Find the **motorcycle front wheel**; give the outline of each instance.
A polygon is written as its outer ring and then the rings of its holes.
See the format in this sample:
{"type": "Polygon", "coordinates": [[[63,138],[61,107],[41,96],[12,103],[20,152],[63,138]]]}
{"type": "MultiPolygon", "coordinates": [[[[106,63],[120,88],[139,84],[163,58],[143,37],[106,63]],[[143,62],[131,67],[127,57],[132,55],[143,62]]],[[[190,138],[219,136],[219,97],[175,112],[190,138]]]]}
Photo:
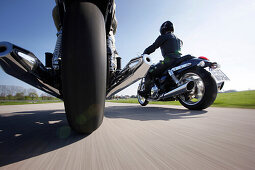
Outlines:
{"type": "Polygon", "coordinates": [[[91,133],[101,125],[103,119],[105,103],[106,87],[106,38],[104,18],[101,12],[97,6],[89,2],[82,2],[74,1],[70,6],[65,16],[63,28],[63,47],[62,70],[61,76],[62,78],[62,90],[67,118],[67,119],[71,128],[79,133],[84,133],[88,134],[91,133]]]}
{"type": "Polygon", "coordinates": [[[193,68],[195,69],[188,70],[181,74],[180,83],[183,84],[188,82],[189,81],[194,81],[194,88],[190,91],[179,96],[178,98],[180,103],[185,107],[191,110],[201,110],[206,108],[210,106],[215,101],[217,94],[217,86],[215,80],[214,80],[209,72],[202,68],[193,68]]]}
{"type": "MultiPolygon", "coordinates": [[[[146,106],[149,102],[145,97],[141,96],[137,93],[137,95],[138,101],[141,106],[146,106]]],[[[143,90],[144,90],[144,85],[145,87],[144,80],[145,79],[142,79],[138,87],[138,90],[136,91],[143,90]]]]}

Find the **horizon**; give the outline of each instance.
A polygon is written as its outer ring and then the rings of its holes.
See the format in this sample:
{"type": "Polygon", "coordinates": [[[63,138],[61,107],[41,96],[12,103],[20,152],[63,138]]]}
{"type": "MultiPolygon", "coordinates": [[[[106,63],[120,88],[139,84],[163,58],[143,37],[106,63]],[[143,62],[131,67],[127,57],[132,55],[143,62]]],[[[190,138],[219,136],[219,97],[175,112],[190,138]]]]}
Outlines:
{"type": "MultiPolygon", "coordinates": [[[[51,96],[53,95],[48,94],[45,92],[39,90],[33,87],[30,87],[26,88],[21,86],[13,85],[1,85],[0,83],[0,91],[1,93],[2,92],[1,94],[0,92],[0,96],[3,94],[3,90],[2,89],[1,90],[2,86],[6,86],[7,87],[6,92],[7,94],[4,94],[7,96],[9,92],[10,93],[15,94],[15,93],[12,93],[16,91],[16,94],[19,93],[23,93],[25,94],[29,93],[29,91],[37,90],[36,91],[36,92],[39,96],[47,94],[47,95],[51,96]],[[7,88],[10,87],[8,88],[12,88],[16,89],[12,91],[9,91],[11,90],[7,88]]],[[[225,93],[240,92],[251,91],[255,91],[255,89],[239,90],[234,89],[230,89],[228,90],[222,90],[218,92],[221,93],[225,93]]],[[[118,95],[118,93],[113,96],[117,97],[116,96],[120,97],[129,96],[129,97],[131,96],[135,96],[138,94],[124,94],[118,95]]]]}

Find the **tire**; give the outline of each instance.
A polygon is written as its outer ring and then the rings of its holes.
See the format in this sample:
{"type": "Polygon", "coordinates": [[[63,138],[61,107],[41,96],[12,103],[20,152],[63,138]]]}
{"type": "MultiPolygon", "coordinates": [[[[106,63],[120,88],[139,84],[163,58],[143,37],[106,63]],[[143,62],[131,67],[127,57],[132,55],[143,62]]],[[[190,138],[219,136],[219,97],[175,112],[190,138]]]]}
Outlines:
{"type": "Polygon", "coordinates": [[[187,94],[180,95],[178,98],[180,103],[185,107],[191,110],[201,110],[205,109],[211,105],[212,105],[215,100],[217,96],[217,92],[218,92],[216,83],[215,81],[209,72],[204,69],[200,68],[193,68],[195,69],[185,71],[181,76],[180,80],[183,84],[184,83],[189,79],[189,80],[194,79],[193,81],[195,82],[195,86],[192,91],[187,93],[187,94]],[[194,98],[190,97],[192,96],[197,96],[194,98]],[[195,101],[192,100],[195,99],[195,101]]]}
{"type": "MultiPolygon", "coordinates": [[[[147,99],[141,96],[137,93],[137,95],[138,101],[141,106],[146,106],[149,102],[147,99]]],[[[144,90],[144,80],[141,80],[141,83],[139,85],[138,90],[144,90]]]]}
{"type": "Polygon", "coordinates": [[[106,56],[106,38],[104,18],[101,12],[96,5],[88,2],[76,2],[76,1],[71,4],[65,17],[63,28],[63,47],[62,70],[61,77],[62,75],[62,89],[67,119],[71,128],[79,133],[84,133],[88,134],[91,133],[101,125],[103,119],[105,103],[106,89],[106,63],[107,65],[106,56]]]}

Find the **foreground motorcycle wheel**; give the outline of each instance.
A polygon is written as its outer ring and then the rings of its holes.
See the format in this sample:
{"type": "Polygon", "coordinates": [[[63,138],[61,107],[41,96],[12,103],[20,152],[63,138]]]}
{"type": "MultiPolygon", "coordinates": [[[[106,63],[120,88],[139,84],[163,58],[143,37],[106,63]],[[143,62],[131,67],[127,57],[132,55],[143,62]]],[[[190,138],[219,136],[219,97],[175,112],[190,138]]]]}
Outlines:
{"type": "Polygon", "coordinates": [[[185,94],[179,96],[179,102],[185,107],[191,110],[201,110],[206,108],[210,106],[215,101],[217,94],[217,86],[215,81],[212,77],[210,73],[204,69],[200,68],[195,68],[197,69],[189,70],[187,71],[182,74],[180,81],[181,83],[185,83],[189,81],[194,81],[195,85],[193,89],[189,92],[185,94]]]}
{"type": "Polygon", "coordinates": [[[103,118],[105,104],[106,86],[106,38],[104,18],[101,12],[97,6],[91,3],[74,1],[68,9],[65,19],[63,29],[63,47],[62,70],[62,85],[65,108],[68,122],[72,129],[79,133],[85,133],[89,134],[95,130],[101,125],[103,118]]]}

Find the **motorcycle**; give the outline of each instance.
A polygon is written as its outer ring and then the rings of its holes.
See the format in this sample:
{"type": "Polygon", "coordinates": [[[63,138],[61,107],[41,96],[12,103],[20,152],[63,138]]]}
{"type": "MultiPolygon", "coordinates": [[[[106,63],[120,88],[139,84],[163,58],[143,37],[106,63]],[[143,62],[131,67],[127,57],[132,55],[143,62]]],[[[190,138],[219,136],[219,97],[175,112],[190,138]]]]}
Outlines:
{"type": "MultiPolygon", "coordinates": [[[[144,97],[138,94],[138,101],[142,106],[146,106],[150,101],[178,101],[185,107],[191,110],[200,110],[205,109],[212,105],[216,98],[218,91],[222,89],[225,81],[230,79],[220,70],[220,66],[215,62],[211,62],[205,57],[201,57],[197,58],[190,55],[187,55],[182,57],[175,62],[171,68],[169,68],[158,77],[154,78],[153,84],[148,97],[144,97]]],[[[143,78],[140,83],[138,87],[138,91],[143,91],[145,86],[145,78],[143,78]]]]}
{"type": "Polygon", "coordinates": [[[57,34],[57,39],[54,53],[46,53],[45,58],[45,65],[31,52],[9,42],[0,42],[0,65],[4,71],[8,74],[64,101],[65,109],[68,122],[71,128],[79,133],[91,133],[99,127],[103,120],[105,104],[105,99],[110,97],[125,88],[144,77],[150,66],[150,59],[142,56],[132,59],[122,70],[120,60],[117,61],[117,68],[114,72],[110,71],[110,57],[107,53],[107,46],[106,41],[113,23],[115,6],[114,0],[56,0],[57,6],[57,15],[54,19],[56,26],[59,30],[57,34]],[[55,18],[60,19],[57,23],[55,18]]]}
{"type": "MultiPolygon", "coordinates": [[[[53,53],[46,53],[45,58],[45,65],[31,52],[9,42],[0,42],[0,65],[6,73],[64,101],[67,120],[71,128],[78,133],[91,133],[99,127],[103,120],[105,104],[105,99],[110,97],[144,77],[151,65],[151,60],[149,56],[140,56],[132,59],[122,70],[120,60],[117,61],[117,68],[114,72],[110,71],[110,57],[107,53],[107,46],[106,41],[112,26],[114,17],[114,0],[56,0],[57,6],[57,17],[59,20],[57,27],[59,28],[55,49],[53,53]]],[[[178,81],[173,87],[177,87],[175,95],[186,101],[186,92],[180,93],[180,88],[183,89],[183,86],[187,86],[187,91],[190,95],[194,93],[193,89],[199,85],[195,85],[197,74],[204,81],[205,93],[203,96],[208,96],[208,87],[213,86],[213,96],[213,100],[216,96],[215,84],[209,86],[205,83],[215,83],[212,81],[205,81],[203,75],[199,73],[188,72],[187,74],[177,74],[178,81]]],[[[160,95],[159,99],[167,99],[173,94],[163,93],[160,86],[158,92],[151,96],[155,99],[156,94],[160,95]]],[[[176,72],[184,69],[182,65],[171,71],[176,72]]],[[[145,99],[142,105],[146,105],[149,99],[145,99]]],[[[202,101],[208,100],[208,97],[202,97],[202,101]]],[[[169,90],[173,93],[169,86],[164,89],[169,90]]],[[[206,65],[209,62],[204,61],[206,65]]],[[[140,88],[143,88],[141,83],[140,88]]]]}

